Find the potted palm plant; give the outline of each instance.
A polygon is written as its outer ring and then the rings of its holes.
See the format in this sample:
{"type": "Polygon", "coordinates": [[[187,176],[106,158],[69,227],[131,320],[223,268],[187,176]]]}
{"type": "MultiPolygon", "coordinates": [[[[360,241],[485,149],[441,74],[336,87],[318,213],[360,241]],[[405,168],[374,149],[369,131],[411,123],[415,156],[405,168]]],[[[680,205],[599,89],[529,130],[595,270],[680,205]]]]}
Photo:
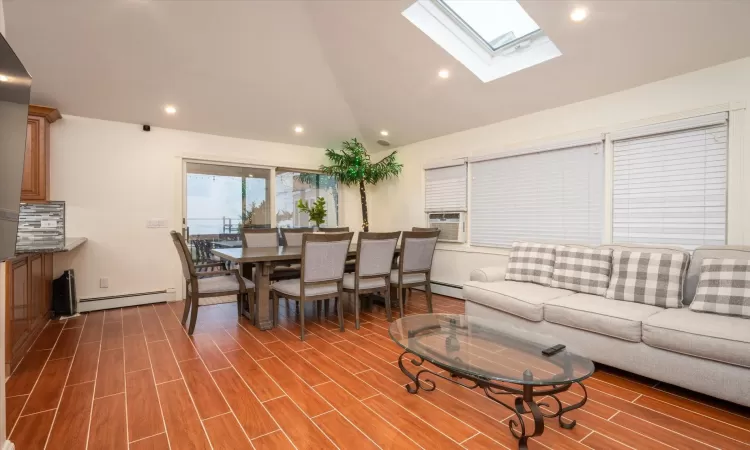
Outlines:
{"type": "Polygon", "coordinates": [[[297,208],[303,213],[307,213],[309,217],[309,221],[315,223],[315,228],[319,229],[320,225],[325,222],[325,218],[327,213],[326,206],[326,200],[322,197],[318,197],[311,205],[307,204],[304,200],[300,199],[297,204],[297,208]]]}
{"type": "Polygon", "coordinates": [[[368,209],[367,205],[366,184],[374,185],[382,181],[399,175],[403,166],[396,161],[396,150],[377,162],[373,163],[365,147],[354,137],[349,141],[343,141],[341,150],[326,149],[326,155],[332,164],[328,166],[323,165],[319,168],[325,174],[333,177],[342,184],[349,186],[357,185],[359,188],[362,211],[363,231],[369,231],[368,209]]]}

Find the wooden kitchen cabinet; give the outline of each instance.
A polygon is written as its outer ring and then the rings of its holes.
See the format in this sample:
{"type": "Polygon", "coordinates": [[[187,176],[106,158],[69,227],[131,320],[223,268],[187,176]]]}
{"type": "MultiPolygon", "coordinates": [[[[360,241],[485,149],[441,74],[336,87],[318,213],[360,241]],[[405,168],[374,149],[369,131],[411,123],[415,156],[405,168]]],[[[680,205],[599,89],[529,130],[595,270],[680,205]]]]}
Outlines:
{"type": "Polygon", "coordinates": [[[27,126],[27,135],[21,195],[21,202],[40,202],[49,200],[50,174],[49,166],[50,148],[50,125],[62,117],[57,109],[42,106],[30,105],[27,126]]]}
{"type": "Polygon", "coordinates": [[[6,262],[6,357],[6,373],[10,373],[17,365],[51,317],[51,299],[52,265],[53,253],[20,255],[6,262]]]}

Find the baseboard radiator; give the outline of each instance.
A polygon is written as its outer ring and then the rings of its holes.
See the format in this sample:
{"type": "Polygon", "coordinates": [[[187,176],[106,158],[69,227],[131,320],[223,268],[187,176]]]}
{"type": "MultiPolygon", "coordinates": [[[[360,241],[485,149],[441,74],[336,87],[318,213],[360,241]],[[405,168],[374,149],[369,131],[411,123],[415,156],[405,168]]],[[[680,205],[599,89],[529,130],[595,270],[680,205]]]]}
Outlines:
{"type": "MultiPolygon", "coordinates": [[[[437,294],[456,298],[463,299],[463,293],[462,286],[449,283],[431,280],[431,289],[434,294],[437,294]]],[[[421,290],[425,290],[421,287],[416,287],[412,289],[421,290]]]]}
{"type": "Polygon", "coordinates": [[[173,301],[175,300],[175,292],[169,292],[165,290],[156,291],[110,296],[81,299],[78,300],[78,312],[85,312],[149,304],[173,301]]]}

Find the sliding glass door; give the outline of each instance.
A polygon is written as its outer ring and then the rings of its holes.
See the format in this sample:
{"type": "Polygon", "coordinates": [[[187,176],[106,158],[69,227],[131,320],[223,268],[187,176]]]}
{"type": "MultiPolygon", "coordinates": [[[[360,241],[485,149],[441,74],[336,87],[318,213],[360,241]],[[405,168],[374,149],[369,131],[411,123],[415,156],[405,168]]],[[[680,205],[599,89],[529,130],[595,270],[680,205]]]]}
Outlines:
{"type": "Polygon", "coordinates": [[[278,168],[276,172],[275,181],[275,197],[276,223],[279,228],[296,227],[306,227],[311,225],[307,214],[298,210],[297,205],[300,199],[309,205],[319,197],[323,197],[326,202],[327,213],[322,227],[338,227],[339,207],[338,182],[332,177],[318,173],[278,168]]]}
{"type": "Polygon", "coordinates": [[[271,227],[270,189],[271,169],[209,163],[187,162],[185,166],[185,187],[183,231],[196,262],[209,262],[213,259],[209,249],[219,247],[233,247],[242,246],[238,231],[242,226],[261,227],[271,227]]]}

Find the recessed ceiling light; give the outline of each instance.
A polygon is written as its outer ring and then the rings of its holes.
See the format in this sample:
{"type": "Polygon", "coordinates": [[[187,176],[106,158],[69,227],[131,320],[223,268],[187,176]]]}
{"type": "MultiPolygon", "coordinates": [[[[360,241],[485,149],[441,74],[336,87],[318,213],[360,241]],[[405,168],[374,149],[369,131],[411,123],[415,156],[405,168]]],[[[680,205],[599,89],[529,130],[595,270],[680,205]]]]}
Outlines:
{"type": "Polygon", "coordinates": [[[164,109],[167,114],[175,114],[177,111],[175,107],[171,105],[167,105],[164,109]]]}
{"type": "Polygon", "coordinates": [[[388,136],[389,134],[390,133],[386,130],[382,130],[381,132],[380,130],[380,135],[383,136],[388,136]]]}
{"type": "Polygon", "coordinates": [[[302,126],[298,125],[294,128],[295,133],[299,134],[304,132],[304,128],[302,126]]]}
{"type": "Polygon", "coordinates": [[[10,80],[11,79],[7,76],[6,75],[0,74],[0,82],[9,82],[10,80]]]}
{"type": "Polygon", "coordinates": [[[588,15],[588,13],[587,9],[581,7],[577,8],[576,8],[571,12],[570,17],[574,22],[580,22],[584,20],[585,20],[588,15]]]}
{"type": "Polygon", "coordinates": [[[450,74],[450,73],[447,69],[443,69],[438,72],[438,76],[441,78],[445,79],[449,78],[450,74]]]}

